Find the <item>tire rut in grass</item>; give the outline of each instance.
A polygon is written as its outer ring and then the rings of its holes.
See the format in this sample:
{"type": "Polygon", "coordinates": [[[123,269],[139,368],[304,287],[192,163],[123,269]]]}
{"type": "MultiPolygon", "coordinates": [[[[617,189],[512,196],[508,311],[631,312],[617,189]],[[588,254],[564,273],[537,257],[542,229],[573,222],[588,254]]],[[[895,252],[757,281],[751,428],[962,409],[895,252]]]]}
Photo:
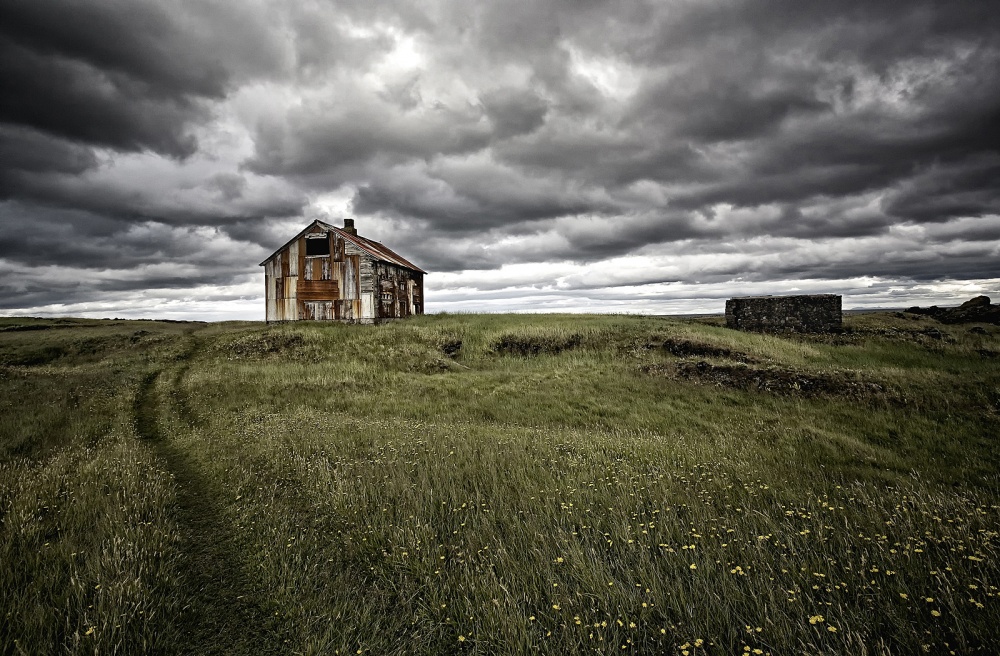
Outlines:
{"type": "Polygon", "coordinates": [[[285,631],[273,607],[245,576],[242,562],[237,558],[238,540],[217,499],[218,491],[206,478],[193,458],[163,433],[158,416],[161,407],[156,388],[157,380],[173,373],[168,370],[149,373],[141,383],[135,406],[136,427],[139,437],[148,442],[174,476],[177,487],[176,516],[181,529],[184,564],[180,593],[186,596],[184,614],[174,619],[182,636],[181,644],[176,645],[176,652],[184,654],[285,654],[285,631]]]}

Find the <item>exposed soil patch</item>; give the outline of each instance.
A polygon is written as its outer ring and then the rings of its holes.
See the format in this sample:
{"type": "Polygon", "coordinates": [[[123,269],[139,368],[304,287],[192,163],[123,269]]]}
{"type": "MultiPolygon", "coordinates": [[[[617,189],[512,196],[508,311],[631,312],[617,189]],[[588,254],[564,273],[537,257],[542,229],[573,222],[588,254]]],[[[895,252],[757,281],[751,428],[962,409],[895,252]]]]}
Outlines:
{"type": "Polygon", "coordinates": [[[461,339],[456,339],[452,340],[446,340],[440,344],[440,349],[443,354],[449,357],[457,357],[461,351],[463,343],[461,339]]]}
{"type": "Polygon", "coordinates": [[[564,335],[528,335],[513,333],[502,335],[489,346],[493,352],[503,355],[528,357],[544,354],[557,354],[563,351],[579,347],[582,343],[582,336],[578,334],[564,335]]]}
{"type": "Polygon", "coordinates": [[[7,326],[0,327],[0,332],[13,332],[32,331],[49,330],[58,327],[70,327],[68,326],[57,326],[50,324],[16,324],[7,326]]]}
{"type": "Polygon", "coordinates": [[[725,364],[717,365],[704,361],[683,360],[676,363],[649,365],[642,368],[645,373],[730,388],[757,391],[789,396],[813,397],[829,395],[865,399],[886,396],[889,391],[885,385],[859,379],[851,374],[838,372],[824,373],[815,373],[777,367],[756,367],[738,364],[731,365],[725,364]]]}
{"type": "Polygon", "coordinates": [[[758,362],[756,358],[745,353],[706,343],[669,338],[661,344],[651,343],[646,345],[647,349],[661,348],[673,355],[679,357],[712,357],[725,358],[747,363],[758,362]]]}
{"type": "Polygon", "coordinates": [[[28,351],[10,354],[4,357],[3,361],[0,361],[0,365],[9,366],[38,366],[47,364],[65,356],[70,352],[65,346],[47,346],[28,351]]]}

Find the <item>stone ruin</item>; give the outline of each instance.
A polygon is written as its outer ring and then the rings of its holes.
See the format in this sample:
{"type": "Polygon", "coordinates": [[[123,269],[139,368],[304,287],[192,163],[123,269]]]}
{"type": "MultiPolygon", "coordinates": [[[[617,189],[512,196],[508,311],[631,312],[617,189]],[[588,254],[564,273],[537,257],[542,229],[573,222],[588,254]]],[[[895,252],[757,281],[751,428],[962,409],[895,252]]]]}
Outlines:
{"type": "Polygon", "coordinates": [[[842,326],[842,299],[841,295],[822,294],[812,295],[739,297],[726,300],[726,324],[729,328],[747,331],[770,332],[827,332],[839,330],[842,326]]]}

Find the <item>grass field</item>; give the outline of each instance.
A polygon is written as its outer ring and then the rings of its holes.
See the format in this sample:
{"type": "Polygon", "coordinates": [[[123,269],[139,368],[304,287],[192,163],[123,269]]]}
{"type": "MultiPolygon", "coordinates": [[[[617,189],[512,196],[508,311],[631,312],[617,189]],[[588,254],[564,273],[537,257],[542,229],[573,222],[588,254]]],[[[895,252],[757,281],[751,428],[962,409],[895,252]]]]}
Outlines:
{"type": "Polygon", "coordinates": [[[849,316],[843,335],[782,337],[727,331],[718,320],[615,316],[431,315],[381,326],[76,320],[0,319],[0,645],[3,654],[364,654],[649,653],[662,654],[1000,654],[1000,330],[941,325],[931,319],[881,313],[849,316]]]}

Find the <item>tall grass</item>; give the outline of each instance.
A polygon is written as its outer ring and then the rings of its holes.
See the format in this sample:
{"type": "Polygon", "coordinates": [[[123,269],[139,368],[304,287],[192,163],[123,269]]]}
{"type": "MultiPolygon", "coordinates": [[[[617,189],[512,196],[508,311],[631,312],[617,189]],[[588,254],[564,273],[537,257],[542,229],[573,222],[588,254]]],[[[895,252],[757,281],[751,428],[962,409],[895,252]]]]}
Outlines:
{"type": "Polygon", "coordinates": [[[991,444],[998,427],[997,339],[939,325],[944,340],[918,332],[933,324],[884,315],[851,318],[852,331],[833,340],[736,333],[708,322],[625,317],[435,315],[381,326],[219,324],[201,327],[148,324],[136,345],[134,323],[60,329],[57,356],[32,364],[25,355],[57,346],[43,330],[0,332],[1,385],[24,394],[37,389],[58,403],[33,402],[34,419],[8,404],[0,416],[0,581],[6,652],[417,653],[828,653],[832,654],[995,653],[1000,647],[997,457],[991,444]],[[668,375],[684,359],[774,371],[862,377],[892,392],[875,397],[775,394],[668,375]],[[77,331],[106,330],[107,348],[87,352],[77,331]],[[102,380],[104,393],[78,393],[102,380]]]}
{"type": "MultiPolygon", "coordinates": [[[[0,368],[4,399],[0,416],[0,644],[4,653],[21,654],[163,652],[176,640],[178,629],[170,620],[184,602],[184,592],[178,584],[178,533],[171,509],[175,491],[171,473],[133,433],[132,399],[138,377],[109,363],[97,364],[92,352],[79,346],[91,341],[68,330],[59,332],[60,356],[39,366],[0,368]]],[[[14,352],[31,350],[18,338],[14,352]]],[[[46,350],[42,339],[35,352],[46,350]]]]}

